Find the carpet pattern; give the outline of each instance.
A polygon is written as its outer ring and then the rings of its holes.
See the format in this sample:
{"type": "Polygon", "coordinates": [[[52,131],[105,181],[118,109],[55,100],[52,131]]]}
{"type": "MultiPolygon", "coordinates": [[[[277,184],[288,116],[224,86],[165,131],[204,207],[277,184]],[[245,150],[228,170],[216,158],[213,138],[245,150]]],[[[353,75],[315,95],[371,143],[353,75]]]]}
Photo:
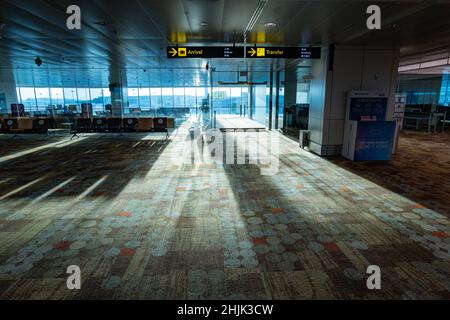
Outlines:
{"type": "MultiPolygon", "coordinates": [[[[437,137],[407,133],[401,138],[399,153],[391,163],[354,163],[340,158],[324,159],[299,149],[295,143],[280,136],[279,172],[272,176],[261,175],[259,164],[219,165],[210,163],[180,164],[173,161],[173,150],[188,143],[187,127],[183,127],[167,141],[162,137],[133,134],[122,137],[87,135],[78,140],[53,138],[49,141],[22,140],[15,142],[1,136],[0,178],[0,299],[450,299],[450,140],[448,136],[437,137]],[[82,290],[68,290],[66,268],[71,265],[81,266],[82,290]],[[370,264],[381,267],[381,290],[368,290],[366,269],[370,264]]],[[[208,158],[207,147],[201,151],[208,158]]]]}

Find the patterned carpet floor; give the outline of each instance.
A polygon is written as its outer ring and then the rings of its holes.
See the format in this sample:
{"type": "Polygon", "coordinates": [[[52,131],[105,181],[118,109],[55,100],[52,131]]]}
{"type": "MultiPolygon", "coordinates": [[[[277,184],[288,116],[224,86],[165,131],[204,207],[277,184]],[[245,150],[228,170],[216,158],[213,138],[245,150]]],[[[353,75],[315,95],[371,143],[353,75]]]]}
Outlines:
{"type": "MultiPolygon", "coordinates": [[[[35,136],[13,140],[0,136],[0,299],[450,299],[450,136],[406,133],[401,138],[398,153],[390,163],[355,163],[339,158],[322,158],[302,150],[291,140],[280,136],[279,172],[274,175],[260,175],[260,164],[221,165],[206,162],[192,164],[173,161],[177,148],[190,143],[183,126],[168,140],[161,136],[133,134],[124,136],[88,135],[72,141],[62,137],[54,137],[44,140],[35,136]],[[82,290],[68,290],[66,268],[71,265],[81,266],[82,290]],[[368,290],[366,269],[370,264],[381,267],[381,290],[368,290]]],[[[203,155],[210,149],[195,145],[203,155]]],[[[182,154],[187,160],[192,154],[182,154]]]]}

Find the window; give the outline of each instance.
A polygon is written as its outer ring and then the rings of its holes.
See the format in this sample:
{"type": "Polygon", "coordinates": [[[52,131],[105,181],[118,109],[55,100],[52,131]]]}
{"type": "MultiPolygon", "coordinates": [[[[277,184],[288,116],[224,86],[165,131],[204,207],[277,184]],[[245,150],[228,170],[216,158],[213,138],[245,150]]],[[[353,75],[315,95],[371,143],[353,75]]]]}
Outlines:
{"type": "Polygon", "coordinates": [[[161,88],[152,88],[150,89],[151,97],[151,108],[153,109],[157,109],[162,107],[162,92],[161,88]]]}
{"type": "Polygon", "coordinates": [[[136,88],[128,88],[128,104],[130,108],[140,108],[139,99],[138,89],[136,88]]]}
{"type": "Polygon", "coordinates": [[[68,105],[76,105],[78,104],[76,88],[63,88],[64,100],[65,104],[68,105]]]}
{"type": "Polygon", "coordinates": [[[173,88],[169,88],[165,87],[166,88],[162,88],[162,107],[165,108],[173,108],[174,104],[173,106],[174,99],[173,101],[173,88]]]}
{"type": "Polygon", "coordinates": [[[201,105],[201,101],[202,99],[206,99],[208,97],[209,89],[210,88],[202,87],[198,87],[196,88],[197,96],[197,100],[199,104],[200,105],[201,105]]]}
{"type": "Polygon", "coordinates": [[[214,88],[213,89],[213,95],[212,93],[213,101],[213,106],[215,110],[216,110],[218,114],[229,114],[230,112],[230,88],[226,87],[216,87],[214,88]]]}
{"type": "Polygon", "coordinates": [[[110,88],[105,88],[101,89],[103,90],[103,97],[104,103],[105,105],[110,104],[111,104],[111,93],[109,89],[110,88]]]}
{"type": "Polygon", "coordinates": [[[50,97],[50,93],[49,88],[35,88],[37,104],[37,111],[46,111],[48,106],[51,105],[50,97]]]}
{"type": "Polygon", "coordinates": [[[140,106],[142,110],[150,110],[151,101],[150,100],[150,89],[148,88],[139,88],[139,96],[140,106]]]}
{"type": "MultiPolygon", "coordinates": [[[[218,114],[248,114],[249,95],[247,86],[223,86],[214,88],[212,92],[210,87],[196,87],[132,87],[123,89],[124,96],[125,112],[128,108],[140,108],[153,116],[183,116],[189,114],[186,108],[190,108],[190,114],[198,114],[203,104],[209,105],[211,97],[213,99],[214,107],[218,114]]],[[[18,99],[24,105],[27,112],[46,112],[49,105],[58,106],[57,110],[61,113],[65,113],[70,105],[78,105],[77,112],[81,112],[81,103],[92,103],[94,114],[104,112],[106,105],[111,104],[111,94],[108,88],[64,88],[56,87],[48,88],[16,87],[18,99]]],[[[262,108],[265,104],[256,99],[257,103],[256,107],[262,108]]]]}
{"type": "Polygon", "coordinates": [[[89,88],[77,88],[77,90],[78,100],[79,104],[86,103],[91,103],[90,95],[89,90],[89,88]]]}
{"type": "Polygon", "coordinates": [[[61,88],[50,88],[50,93],[51,103],[52,105],[61,106],[64,104],[64,100],[63,89],[61,88]]]}
{"type": "Polygon", "coordinates": [[[230,89],[230,93],[231,113],[234,114],[243,114],[243,110],[244,106],[243,107],[242,92],[242,87],[231,87],[230,89]]]}
{"type": "Polygon", "coordinates": [[[177,108],[183,108],[185,107],[185,103],[184,88],[174,88],[173,91],[174,103],[174,107],[177,108]]]}
{"type": "Polygon", "coordinates": [[[309,102],[309,98],[310,84],[308,83],[298,83],[297,86],[296,99],[296,103],[299,104],[308,104],[309,102]]]}
{"type": "Polygon", "coordinates": [[[22,103],[20,91],[20,88],[16,87],[16,91],[17,99],[19,102],[20,103],[22,103]]]}
{"type": "Polygon", "coordinates": [[[268,116],[267,111],[267,100],[268,98],[267,93],[267,89],[265,85],[255,85],[253,90],[254,100],[254,110],[252,110],[253,115],[253,119],[257,122],[264,125],[267,125],[266,121],[268,116]]]}
{"type": "MultiPolygon", "coordinates": [[[[191,109],[196,109],[197,106],[198,108],[198,102],[196,96],[196,88],[194,87],[186,87],[185,90],[185,106],[191,109]]],[[[201,99],[200,102],[201,104],[201,99]]]]}
{"type": "Polygon", "coordinates": [[[450,75],[446,74],[442,76],[442,82],[440,91],[439,100],[439,104],[445,106],[449,106],[450,104],[450,75]]]}
{"type": "Polygon", "coordinates": [[[34,88],[19,88],[21,100],[21,102],[24,106],[27,112],[28,111],[33,111],[37,110],[35,92],[34,88]]]}
{"type": "Polygon", "coordinates": [[[93,106],[93,111],[96,112],[102,112],[105,110],[104,109],[103,88],[91,88],[90,91],[91,102],[93,106]]]}
{"type": "Polygon", "coordinates": [[[308,92],[297,92],[296,100],[297,104],[307,104],[308,102],[308,92]]]}

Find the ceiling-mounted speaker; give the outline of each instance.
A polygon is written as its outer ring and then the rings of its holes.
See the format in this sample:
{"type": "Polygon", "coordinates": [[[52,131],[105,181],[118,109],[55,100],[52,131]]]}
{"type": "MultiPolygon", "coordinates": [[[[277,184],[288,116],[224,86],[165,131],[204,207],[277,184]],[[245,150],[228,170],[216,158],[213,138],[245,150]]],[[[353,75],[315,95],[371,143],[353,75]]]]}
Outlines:
{"type": "Polygon", "coordinates": [[[42,61],[40,57],[36,57],[35,59],[35,63],[39,68],[41,66],[43,62],[42,61]]]}

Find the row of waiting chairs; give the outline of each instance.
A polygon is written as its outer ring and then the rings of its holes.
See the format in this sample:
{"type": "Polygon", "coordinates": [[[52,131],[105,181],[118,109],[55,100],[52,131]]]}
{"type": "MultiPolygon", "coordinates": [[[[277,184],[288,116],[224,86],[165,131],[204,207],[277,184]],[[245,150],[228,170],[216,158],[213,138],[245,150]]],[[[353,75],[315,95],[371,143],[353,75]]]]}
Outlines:
{"type": "MultiPolygon", "coordinates": [[[[74,118],[69,121],[74,132],[75,133],[104,132],[148,132],[152,131],[161,132],[167,132],[167,128],[175,128],[174,118],[121,118],[109,117],[83,118],[79,118],[74,118]]],[[[0,118],[0,133],[47,133],[49,129],[56,129],[63,124],[53,118],[44,117],[34,118],[0,118]]]]}
{"type": "Polygon", "coordinates": [[[74,129],[77,133],[96,132],[148,132],[153,131],[166,132],[168,128],[174,128],[175,124],[173,118],[126,118],[104,117],[96,117],[92,118],[75,118],[74,129]]]}
{"type": "Polygon", "coordinates": [[[54,125],[49,118],[0,118],[0,133],[47,133],[50,127],[54,125]]]}

